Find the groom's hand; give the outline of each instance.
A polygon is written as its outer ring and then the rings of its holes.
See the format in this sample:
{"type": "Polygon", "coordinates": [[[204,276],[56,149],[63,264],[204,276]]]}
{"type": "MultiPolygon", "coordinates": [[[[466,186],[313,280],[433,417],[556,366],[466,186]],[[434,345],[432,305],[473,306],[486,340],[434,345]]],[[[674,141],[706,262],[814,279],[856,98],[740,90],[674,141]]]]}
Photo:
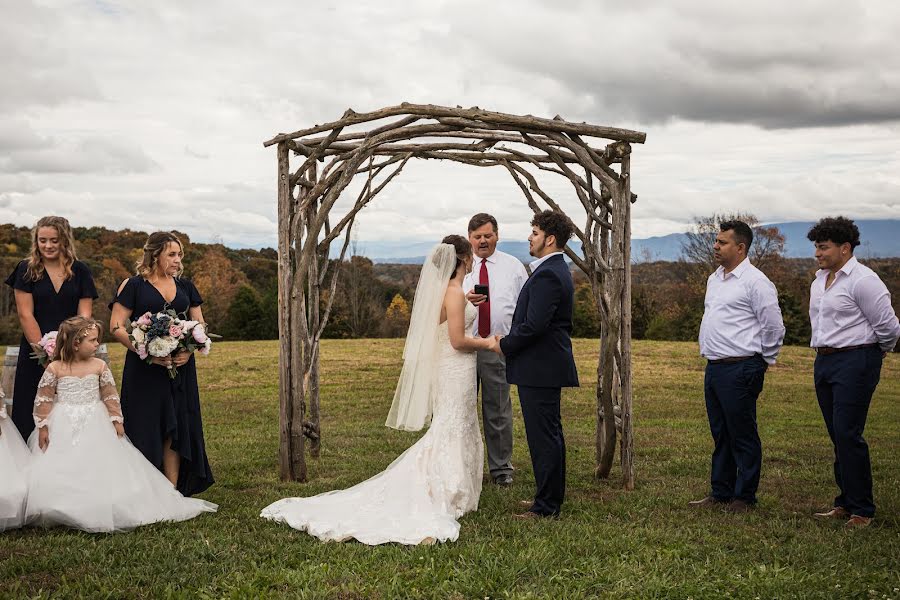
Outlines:
{"type": "Polygon", "coordinates": [[[503,356],[504,356],[502,349],[500,345],[500,340],[504,337],[500,335],[496,335],[494,336],[496,345],[494,349],[494,350],[498,355],[503,356]]]}
{"type": "Polygon", "coordinates": [[[479,305],[485,301],[487,297],[483,294],[477,294],[473,291],[469,291],[466,295],[467,300],[475,306],[479,305]]]}

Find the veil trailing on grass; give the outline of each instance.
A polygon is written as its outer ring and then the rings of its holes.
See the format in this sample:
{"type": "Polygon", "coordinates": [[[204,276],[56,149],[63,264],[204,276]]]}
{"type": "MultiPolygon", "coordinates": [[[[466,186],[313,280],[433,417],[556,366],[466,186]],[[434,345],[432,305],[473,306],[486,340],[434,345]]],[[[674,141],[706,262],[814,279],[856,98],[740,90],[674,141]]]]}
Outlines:
{"type": "Polygon", "coordinates": [[[414,299],[409,327],[403,354],[404,362],[392,404],[385,425],[397,429],[415,431],[420,429],[430,422],[433,410],[433,396],[436,372],[439,318],[444,297],[456,263],[456,252],[454,246],[449,244],[438,244],[430,252],[423,264],[414,299]]]}

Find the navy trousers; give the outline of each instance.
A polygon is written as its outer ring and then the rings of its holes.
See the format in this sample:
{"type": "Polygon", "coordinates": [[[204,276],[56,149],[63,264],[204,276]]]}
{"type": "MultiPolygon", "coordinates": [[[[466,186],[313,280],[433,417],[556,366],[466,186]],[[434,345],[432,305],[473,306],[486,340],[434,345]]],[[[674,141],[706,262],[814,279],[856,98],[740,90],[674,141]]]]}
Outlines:
{"type": "Polygon", "coordinates": [[[834,506],[844,508],[854,515],[873,517],[875,512],[869,451],[863,436],[870,401],[879,381],[883,358],[881,348],[872,347],[827,355],[817,355],[814,366],[814,379],[816,395],[834,450],[834,477],[840,492],[834,501],[834,506]]]}
{"type": "Polygon", "coordinates": [[[762,389],[767,365],[760,354],[739,362],[733,363],[706,364],[704,389],[707,413],[714,446],[711,463],[711,495],[718,500],[726,502],[738,498],[752,505],[757,502],[756,494],[761,473],[762,449],[757,427],[756,414],[757,398],[762,389]]]}
{"type": "Polygon", "coordinates": [[[531,511],[544,516],[559,515],[565,492],[565,444],[561,421],[560,408],[561,388],[544,388],[519,385],[518,390],[536,485],[536,492],[531,511]]]}

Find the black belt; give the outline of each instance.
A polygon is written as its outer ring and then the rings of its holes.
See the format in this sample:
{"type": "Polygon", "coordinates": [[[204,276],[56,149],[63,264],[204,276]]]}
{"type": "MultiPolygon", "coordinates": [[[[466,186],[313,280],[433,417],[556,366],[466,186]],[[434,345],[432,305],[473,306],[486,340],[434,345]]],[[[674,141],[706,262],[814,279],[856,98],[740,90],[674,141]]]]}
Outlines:
{"type": "Polygon", "coordinates": [[[732,357],[728,357],[717,359],[709,359],[707,364],[729,364],[741,362],[750,359],[755,358],[758,354],[748,356],[732,357]]]}
{"type": "Polygon", "coordinates": [[[830,347],[815,347],[816,353],[823,356],[843,352],[854,350],[878,347],[880,345],[876,343],[872,343],[868,344],[856,345],[838,348],[830,347]]]}

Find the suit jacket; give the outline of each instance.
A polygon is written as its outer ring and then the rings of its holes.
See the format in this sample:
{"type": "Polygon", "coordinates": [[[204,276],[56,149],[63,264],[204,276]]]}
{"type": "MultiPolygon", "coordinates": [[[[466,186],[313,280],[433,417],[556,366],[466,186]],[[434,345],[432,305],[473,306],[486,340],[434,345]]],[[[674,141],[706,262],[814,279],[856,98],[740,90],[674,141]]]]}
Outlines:
{"type": "Polygon", "coordinates": [[[562,254],[548,259],[537,267],[521,290],[513,316],[510,333],[500,341],[500,345],[505,357],[508,383],[535,387],[577,387],[579,383],[570,340],[574,302],[574,287],[571,275],[562,254]]]}

